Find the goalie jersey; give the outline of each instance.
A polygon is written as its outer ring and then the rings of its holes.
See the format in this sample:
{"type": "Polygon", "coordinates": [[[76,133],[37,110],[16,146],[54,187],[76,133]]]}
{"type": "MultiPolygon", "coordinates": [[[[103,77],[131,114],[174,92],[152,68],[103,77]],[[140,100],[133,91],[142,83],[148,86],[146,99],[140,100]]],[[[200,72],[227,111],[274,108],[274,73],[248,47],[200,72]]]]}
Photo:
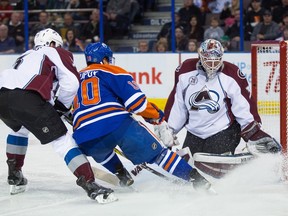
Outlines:
{"type": "Polygon", "coordinates": [[[170,127],[177,133],[184,127],[191,133],[203,139],[205,139],[229,127],[235,120],[240,124],[242,128],[254,121],[261,122],[257,109],[256,103],[251,96],[247,79],[237,66],[228,62],[224,61],[222,66],[214,79],[208,81],[198,59],[188,59],[181,64],[175,71],[175,84],[173,89],[169,96],[165,109],[165,117],[170,127]]]}
{"type": "Polygon", "coordinates": [[[73,136],[77,143],[81,143],[98,138],[107,134],[118,128],[124,119],[130,117],[133,113],[148,118],[158,118],[159,116],[158,111],[148,102],[146,97],[134,80],[130,74],[120,67],[112,65],[92,64],[80,71],[80,87],[75,98],[73,106],[73,127],[74,131],[73,136]]]}

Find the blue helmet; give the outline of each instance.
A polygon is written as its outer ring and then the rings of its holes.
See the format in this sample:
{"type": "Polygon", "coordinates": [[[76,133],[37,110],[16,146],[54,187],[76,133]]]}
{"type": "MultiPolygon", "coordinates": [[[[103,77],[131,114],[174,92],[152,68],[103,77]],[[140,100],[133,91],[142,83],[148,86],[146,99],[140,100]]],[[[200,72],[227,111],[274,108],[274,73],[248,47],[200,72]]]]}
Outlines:
{"type": "Polygon", "coordinates": [[[96,43],[91,43],[87,45],[84,52],[87,64],[88,63],[98,63],[98,64],[102,63],[103,59],[106,57],[111,65],[113,62],[113,53],[109,46],[108,46],[104,43],[98,42],[96,43]]]}

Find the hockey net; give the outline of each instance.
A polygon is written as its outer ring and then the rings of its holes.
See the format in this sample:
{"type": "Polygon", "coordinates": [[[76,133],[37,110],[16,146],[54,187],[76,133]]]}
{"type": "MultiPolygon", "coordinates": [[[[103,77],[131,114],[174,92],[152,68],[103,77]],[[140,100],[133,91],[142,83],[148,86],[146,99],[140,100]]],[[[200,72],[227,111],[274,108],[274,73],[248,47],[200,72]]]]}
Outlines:
{"type": "Polygon", "coordinates": [[[260,116],[261,116],[264,130],[280,142],[283,147],[284,152],[287,152],[287,139],[288,135],[287,124],[287,105],[288,101],[287,94],[288,89],[287,82],[288,65],[287,54],[288,44],[284,41],[280,42],[264,42],[252,43],[251,48],[251,84],[252,96],[256,99],[260,116]]]}

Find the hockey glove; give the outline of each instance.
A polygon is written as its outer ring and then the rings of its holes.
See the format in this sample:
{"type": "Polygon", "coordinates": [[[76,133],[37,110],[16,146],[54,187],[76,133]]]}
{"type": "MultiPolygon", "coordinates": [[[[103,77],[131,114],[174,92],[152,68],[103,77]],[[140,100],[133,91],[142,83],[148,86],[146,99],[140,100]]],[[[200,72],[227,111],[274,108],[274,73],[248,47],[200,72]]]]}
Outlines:
{"type": "Polygon", "coordinates": [[[180,144],[176,136],[171,128],[170,129],[166,121],[164,121],[159,125],[154,125],[154,130],[155,134],[163,143],[166,147],[170,147],[175,146],[180,144]]]}
{"type": "Polygon", "coordinates": [[[70,111],[65,113],[64,112],[63,116],[66,121],[72,126],[73,126],[73,116],[71,112],[70,111]]]}
{"type": "Polygon", "coordinates": [[[56,99],[54,102],[54,108],[57,112],[59,115],[60,116],[61,116],[70,111],[70,108],[68,108],[64,105],[58,100],[56,99]]]}
{"type": "Polygon", "coordinates": [[[158,125],[162,123],[165,119],[163,111],[156,106],[155,104],[151,103],[150,103],[158,112],[159,116],[156,120],[156,118],[144,118],[145,121],[149,123],[154,125],[158,125]]]}
{"type": "Polygon", "coordinates": [[[281,145],[273,138],[262,130],[261,131],[260,125],[258,122],[254,121],[249,124],[242,130],[241,135],[243,139],[247,142],[247,147],[249,152],[253,154],[266,153],[276,153],[281,151],[281,145]]]}

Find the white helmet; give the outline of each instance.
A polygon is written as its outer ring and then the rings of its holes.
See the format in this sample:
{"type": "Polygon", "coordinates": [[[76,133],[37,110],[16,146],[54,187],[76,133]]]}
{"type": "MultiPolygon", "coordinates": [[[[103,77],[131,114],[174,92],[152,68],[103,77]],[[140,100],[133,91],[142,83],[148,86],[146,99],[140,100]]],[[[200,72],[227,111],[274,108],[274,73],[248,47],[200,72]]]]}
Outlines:
{"type": "Polygon", "coordinates": [[[49,28],[42,30],[35,35],[34,40],[35,47],[38,46],[50,46],[50,43],[53,42],[55,43],[55,47],[63,46],[63,41],[60,35],[54,30],[50,28],[49,28]]]}
{"type": "Polygon", "coordinates": [[[211,80],[211,79],[215,78],[216,74],[218,70],[222,65],[223,63],[222,58],[224,51],[222,44],[218,41],[214,39],[208,39],[201,43],[201,44],[198,50],[198,52],[200,59],[202,65],[205,70],[207,78],[207,79],[211,80]]]}

